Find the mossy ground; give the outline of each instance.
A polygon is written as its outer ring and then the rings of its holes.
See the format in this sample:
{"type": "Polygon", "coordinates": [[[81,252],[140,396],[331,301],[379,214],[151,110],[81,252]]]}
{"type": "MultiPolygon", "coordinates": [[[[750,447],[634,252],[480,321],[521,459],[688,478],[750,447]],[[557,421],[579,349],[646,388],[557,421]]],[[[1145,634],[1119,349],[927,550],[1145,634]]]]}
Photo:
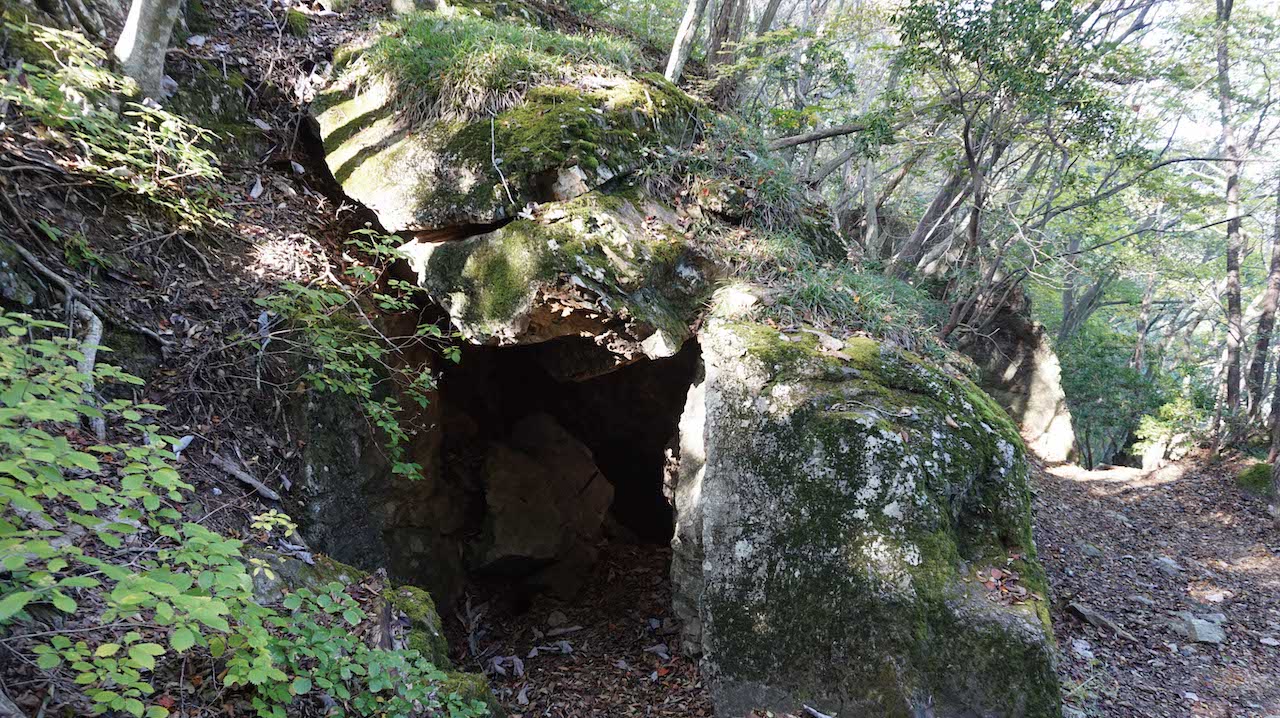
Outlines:
{"type": "Polygon", "coordinates": [[[1264,463],[1255,463],[1238,472],[1236,479],[1238,484],[1246,490],[1261,496],[1273,496],[1274,494],[1271,478],[1272,468],[1270,464],[1264,463]]]}

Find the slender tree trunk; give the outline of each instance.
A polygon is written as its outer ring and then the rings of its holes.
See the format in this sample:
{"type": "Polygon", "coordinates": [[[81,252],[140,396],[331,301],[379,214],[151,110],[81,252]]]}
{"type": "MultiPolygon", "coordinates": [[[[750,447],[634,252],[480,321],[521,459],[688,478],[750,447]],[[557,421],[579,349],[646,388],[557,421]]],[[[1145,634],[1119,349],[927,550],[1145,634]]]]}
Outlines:
{"type": "MultiPolygon", "coordinates": [[[[1280,379],[1278,377],[1276,389],[1272,396],[1269,420],[1271,435],[1271,443],[1268,461],[1275,464],[1280,453],[1280,379]]],[[[1280,378],[1280,367],[1277,367],[1276,373],[1280,378]]]]}
{"type": "Polygon", "coordinates": [[[867,256],[878,256],[880,249],[880,240],[879,221],[874,183],[875,174],[873,162],[869,158],[864,161],[863,171],[864,217],[865,231],[863,243],[867,256]]]}
{"type": "Polygon", "coordinates": [[[1241,376],[1241,348],[1243,341],[1240,272],[1240,258],[1242,251],[1239,188],[1241,165],[1240,149],[1237,143],[1232,122],[1229,40],[1229,31],[1233,0],[1216,0],[1217,48],[1217,76],[1219,109],[1222,128],[1222,143],[1225,154],[1227,230],[1226,265],[1226,280],[1227,328],[1225,413],[1230,416],[1239,409],[1241,376]]]}
{"type": "Polygon", "coordinates": [[[914,266],[928,241],[938,230],[944,219],[951,211],[967,180],[967,173],[961,169],[956,169],[939,190],[918,222],[912,233],[885,268],[886,274],[904,277],[914,266]]]}
{"type": "Polygon", "coordinates": [[[688,4],[675,38],[664,76],[670,81],[674,83],[679,81],[681,74],[690,54],[708,4],[709,0],[689,0],[688,4]]]}
{"type": "Polygon", "coordinates": [[[771,31],[781,4],[781,0],[769,0],[757,26],[755,32],[756,36],[761,36],[771,31]]]}
{"type": "Polygon", "coordinates": [[[181,11],[182,0],[133,0],[123,31],[114,49],[114,55],[118,59],[121,72],[136,81],[143,96],[157,101],[161,99],[161,82],[164,75],[165,58],[172,29],[181,11]]]}
{"type": "Polygon", "coordinates": [[[714,66],[732,63],[733,52],[732,43],[736,41],[734,30],[738,24],[739,16],[746,4],[745,0],[719,0],[711,28],[707,49],[707,66],[714,66]]]}
{"type": "Polygon", "coordinates": [[[1134,353],[1131,362],[1131,367],[1139,371],[1143,371],[1146,362],[1145,349],[1150,325],[1152,304],[1154,297],[1156,285],[1156,278],[1154,274],[1148,278],[1148,282],[1143,294],[1139,313],[1136,323],[1136,340],[1134,353]]]}
{"type": "Polygon", "coordinates": [[[1249,394],[1249,413],[1251,418],[1256,419],[1261,416],[1264,395],[1266,367],[1269,360],[1269,347],[1274,326],[1277,305],[1280,304],[1280,185],[1275,193],[1277,203],[1272,248],[1267,283],[1261,302],[1256,339],[1252,361],[1247,378],[1249,394]]]}

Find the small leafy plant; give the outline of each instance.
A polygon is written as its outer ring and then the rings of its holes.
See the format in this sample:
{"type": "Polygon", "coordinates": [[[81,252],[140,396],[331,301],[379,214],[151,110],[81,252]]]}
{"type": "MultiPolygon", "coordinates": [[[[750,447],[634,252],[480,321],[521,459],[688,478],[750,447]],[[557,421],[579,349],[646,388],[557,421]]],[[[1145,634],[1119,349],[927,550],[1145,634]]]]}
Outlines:
{"type": "Polygon", "coordinates": [[[197,223],[220,221],[222,215],[214,206],[217,197],[209,182],[220,177],[215,155],[209,148],[214,134],[151,103],[124,102],[123,109],[117,109],[117,98],[136,95],[132,81],[109,70],[105,53],[80,34],[31,23],[7,24],[3,28],[23,46],[41,48],[46,60],[38,64],[23,63],[0,81],[0,100],[14,104],[21,114],[45,127],[53,143],[66,149],[66,169],[90,176],[97,184],[142,198],[169,211],[173,216],[197,223]]]}
{"type": "Polygon", "coordinates": [[[285,284],[280,292],[257,301],[276,321],[275,328],[262,336],[263,342],[278,340],[306,366],[301,378],[313,390],[353,397],[369,422],[382,433],[394,474],[409,478],[421,478],[421,466],[407,459],[404,449],[419,427],[406,420],[402,398],[425,409],[436,386],[435,376],[428,368],[402,365],[394,360],[408,348],[427,345],[440,348],[445,357],[455,362],[461,357],[456,346],[444,345],[445,331],[432,322],[422,322],[409,336],[390,336],[365,313],[362,305],[370,301],[386,314],[418,311],[416,299],[424,290],[410,283],[385,275],[390,264],[403,257],[395,239],[366,228],[355,231],[346,243],[353,253],[344,272],[355,289],[336,282],[306,286],[295,283],[285,284]]]}
{"type": "MultiPolygon", "coordinates": [[[[242,543],[185,518],[182,509],[190,487],[174,466],[173,438],[161,434],[156,416],[162,407],[120,399],[99,404],[77,366],[85,357],[65,326],[18,313],[0,313],[0,619],[10,648],[26,652],[62,696],[83,694],[83,712],[164,718],[173,704],[157,698],[154,677],[165,659],[196,652],[208,658],[226,686],[244,691],[258,717],[283,718],[286,706],[299,701],[325,701],[333,715],[408,717],[442,711],[462,718],[485,714],[482,703],[464,700],[442,687],[443,674],[414,650],[374,650],[358,638],[368,617],[340,583],[283,596],[278,611],[254,594],[254,575],[271,571],[264,560],[245,557],[242,543]],[[95,417],[107,422],[109,441],[100,441],[80,423],[95,417]]],[[[103,362],[93,367],[93,383],[140,387],[142,381],[103,362]]],[[[255,518],[254,530],[292,532],[293,521],[276,511],[255,518]]]]}

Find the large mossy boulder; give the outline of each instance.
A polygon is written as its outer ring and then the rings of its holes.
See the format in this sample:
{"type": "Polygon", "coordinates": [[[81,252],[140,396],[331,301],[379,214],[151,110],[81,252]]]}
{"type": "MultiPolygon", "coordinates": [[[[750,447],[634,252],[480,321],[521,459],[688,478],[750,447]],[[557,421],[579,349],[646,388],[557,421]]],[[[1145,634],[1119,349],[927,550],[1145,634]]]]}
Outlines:
{"type": "Polygon", "coordinates": [[[698,334],[703,353],[702,375],[691,389],[681,423],[673,570],[676,609],[685,623],[685,648],[701,653],[719,716],[740,716],[755,708],[801,713],[803,704],[838,715],[896,718],[1039,718],[1061,715],[1044,577],[1033,547],[1027,467],[1021,439],[1005,413],[970,382],[941,373],[916,356],[862,338],[844,342],[819,333],[784,334],[760,324],[730,319],[717,312],[698,334]]]}
{"type": "Polygon", "coordinates": [[[451,228],[498,223],[513,218],[528,204],[572,199],[638,167],[648,155],[691,140],[696,103],[658,74],[632,75],[589,58],[593,41],[480,18],[447,8],[399,21],[365,46],[348,47],[339,52],[334,81],[312,104],[329,166],[346,194],[372,208],[387,231],[434,233],[451,228]],[[442,45],[469,43],[478,32],[492,48],[491,56],[458,54],[451,58],[442,45]],[[460,94],[492,99],[472,102],[498,112],[468,112],[466,98],[448,104],[448,97],[460,94]],[[512,77],[475,77],[505,65],[512,66],[512,77]],[[529,46],[520,52],[509,48],[522,42],[529,46]],[[573,71],[579,64],[590,72],[573,71]]]}
{"type": "MultiPolygon", "coordinates": [[[[542,206],[533,213],[492,232],[464,240],[438,243],[415,242],[404,247],[423,287],[446,308],[464,338],[475,344],[531,344],[569,336],[590,337],[616,359],[608,366],[596,367],[600,373],[642,357],[655,359],[673,356],[692,333],[691,327],[711,289],[710,266],[686,241],[677,214],[638,187],[622,185],[609,191],[595,191],[566,202],[542,206]]],[[[592,373],[580,365],[565,373],[592,373]]]]}

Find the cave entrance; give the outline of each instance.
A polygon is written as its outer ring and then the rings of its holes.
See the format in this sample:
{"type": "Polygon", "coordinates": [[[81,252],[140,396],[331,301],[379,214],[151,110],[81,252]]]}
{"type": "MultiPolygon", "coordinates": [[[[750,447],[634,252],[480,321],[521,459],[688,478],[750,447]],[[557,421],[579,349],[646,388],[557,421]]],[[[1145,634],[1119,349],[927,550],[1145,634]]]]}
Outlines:
{"type": "Polygon", "coordinates": [[[673,532],[673,511],[664,493],[664,472],[699,356],[697,342],[690,340],[674,357],[642,361],[605,371],[611,358],[589,338],[564,338],[534,345],[514,347],[463,347],[461,362],[446,369],[440,378],[444,467],[454,486],[469,487],[475,513],[465,561],[473,577],[528,583],[567,596],[578,592],[606,544],[668,546],[673,532]]]}

